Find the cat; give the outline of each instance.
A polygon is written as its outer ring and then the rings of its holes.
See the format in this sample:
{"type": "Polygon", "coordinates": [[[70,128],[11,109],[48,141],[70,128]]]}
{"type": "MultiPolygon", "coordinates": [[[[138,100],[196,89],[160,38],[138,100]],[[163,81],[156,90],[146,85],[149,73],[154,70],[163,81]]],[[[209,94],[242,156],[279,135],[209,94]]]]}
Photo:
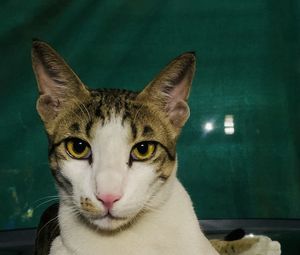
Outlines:
{"type": "Polygon", "coordinates": [[[169,255],[214,255],[218,254],[201,230],[189,196],[176,176],[177,167],[176,142],[182,129],[190,114],[187,102],[195,70],[196,58],[193,52],[184,53],[172,61],[140,92],[115,89],[90,89],[81,82],[79,78],[53,48],[43,41],[34,40],[32,50],[32,63],[38,86],[39,94],[37,102],[37,110],[44,124],[49,142],[49,160],[60,198],[58,213],[58,218],[54,218],[57,222],[59,230],[55,229],[57,235],[48,247],[51,255],[66,255],[70,254],[85,255],[135,255],[139,254],[148,255],[160,254],[169,255]]]}

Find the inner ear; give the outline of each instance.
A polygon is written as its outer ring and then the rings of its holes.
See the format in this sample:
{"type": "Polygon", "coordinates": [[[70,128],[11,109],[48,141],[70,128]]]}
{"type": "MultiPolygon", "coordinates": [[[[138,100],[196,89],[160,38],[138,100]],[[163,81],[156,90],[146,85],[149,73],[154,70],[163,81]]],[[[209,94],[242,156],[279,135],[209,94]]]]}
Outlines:
{"type": "Polygon", "coordinates": [[[174,99],[181,99],[186,101],[188,99],[190,88],[190,83],[192,82],[187,79],[189,77],[183,77],[182,80],[173,86],[171,88],[169,94],[169,98],[174,99]]]}
{"type": "Polygon", "coordinates": [[[58,99],[57,98],[53,98],[49,95],[45,94],[47,95],[42,95],[38,98],[36,106],[37,110],[39,113],[43,121],[45,122],[50,119],[54,120],[57,116],[59,111],[60,103],[58,99]]]}
{"type": "Polygon", "coordinates": [[[182,128],[187,120],[188,120],[190,113],[189,107],[188,105],[185,101],[181,100],[173,104],[172,104],[168,110],[168,116],[170,120],[174,127],[178,128],[182,128]]]}

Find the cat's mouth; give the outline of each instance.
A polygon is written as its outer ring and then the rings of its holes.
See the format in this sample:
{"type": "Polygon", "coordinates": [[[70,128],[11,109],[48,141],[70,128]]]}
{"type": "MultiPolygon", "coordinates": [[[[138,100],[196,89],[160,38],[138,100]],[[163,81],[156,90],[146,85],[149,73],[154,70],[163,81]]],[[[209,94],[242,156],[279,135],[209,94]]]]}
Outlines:
{"type": "Polygon", "coordinates": [[[120,229],[120,227],[124,227],[126,225],[130,222],[131,222],[131,218],[129,217],[120,217],[115,215],[110,212],[108,212],[104,215],[98,216],[99,217],[91,216],[93,217],[88,217],[89,222],[99,230],[106,231],[114,231],[120,229]]]}
{"type": "Polygon", "coordinates": [[[143,207],[139,208],[139,210],[134,209],[126,210],[120,210],[120,208],[101,208],[94,204],[93,204],[91,200],[87,198],[83,198],[81,201],[81,205],[79,210],[81,215],[90,223],[98,228],[96,229],[107,230],[112,231],[120,228],[125,226],[134,221],[141,212],[143,207]]]}
{"type": "Polygon", "coordinates": [[[128,217],[114,215],[113,213],[108,210],[104,215],[102,214],[96,214],[84,212],[83,215],[93,221],[97,220],[98,221],[105,220],[109,220],[124,221],[128,220],[128,217]]]}
{"type": "Polygon", "coordinates": [[[118,220],[127,220],[127,219],[126,217],[122,217],[113,215],[109,210],[105,215],[97,219],[103,219],[118,220]]]}

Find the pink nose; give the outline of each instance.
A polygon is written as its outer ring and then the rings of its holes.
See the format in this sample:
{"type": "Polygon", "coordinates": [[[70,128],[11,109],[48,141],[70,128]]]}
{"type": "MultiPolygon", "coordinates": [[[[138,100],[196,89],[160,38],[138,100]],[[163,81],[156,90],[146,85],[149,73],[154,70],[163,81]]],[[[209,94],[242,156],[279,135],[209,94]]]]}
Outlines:
{"type": "Polygon", "coordinates": [[[102,202],[102,203],[107,209],[111,209],[112,208],[114,203],[118,201],[122,196],[118,194],[99,194],[101,195],[97,195],[97,199],[102,202]]]}

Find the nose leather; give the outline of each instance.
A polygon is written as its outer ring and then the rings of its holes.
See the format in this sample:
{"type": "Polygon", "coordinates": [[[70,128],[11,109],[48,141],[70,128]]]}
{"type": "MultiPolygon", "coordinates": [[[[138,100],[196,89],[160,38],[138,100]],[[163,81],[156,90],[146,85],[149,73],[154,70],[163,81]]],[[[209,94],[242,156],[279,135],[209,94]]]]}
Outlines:
{"type": "Polygon", "coordinates": [[[121,199],[122,196],[118,194],[101,194],[96,196],[99,201],[101,201],[104,206],[105,207],[109,210],[110,209],[113,207],[114,203],[121,199]]]}

